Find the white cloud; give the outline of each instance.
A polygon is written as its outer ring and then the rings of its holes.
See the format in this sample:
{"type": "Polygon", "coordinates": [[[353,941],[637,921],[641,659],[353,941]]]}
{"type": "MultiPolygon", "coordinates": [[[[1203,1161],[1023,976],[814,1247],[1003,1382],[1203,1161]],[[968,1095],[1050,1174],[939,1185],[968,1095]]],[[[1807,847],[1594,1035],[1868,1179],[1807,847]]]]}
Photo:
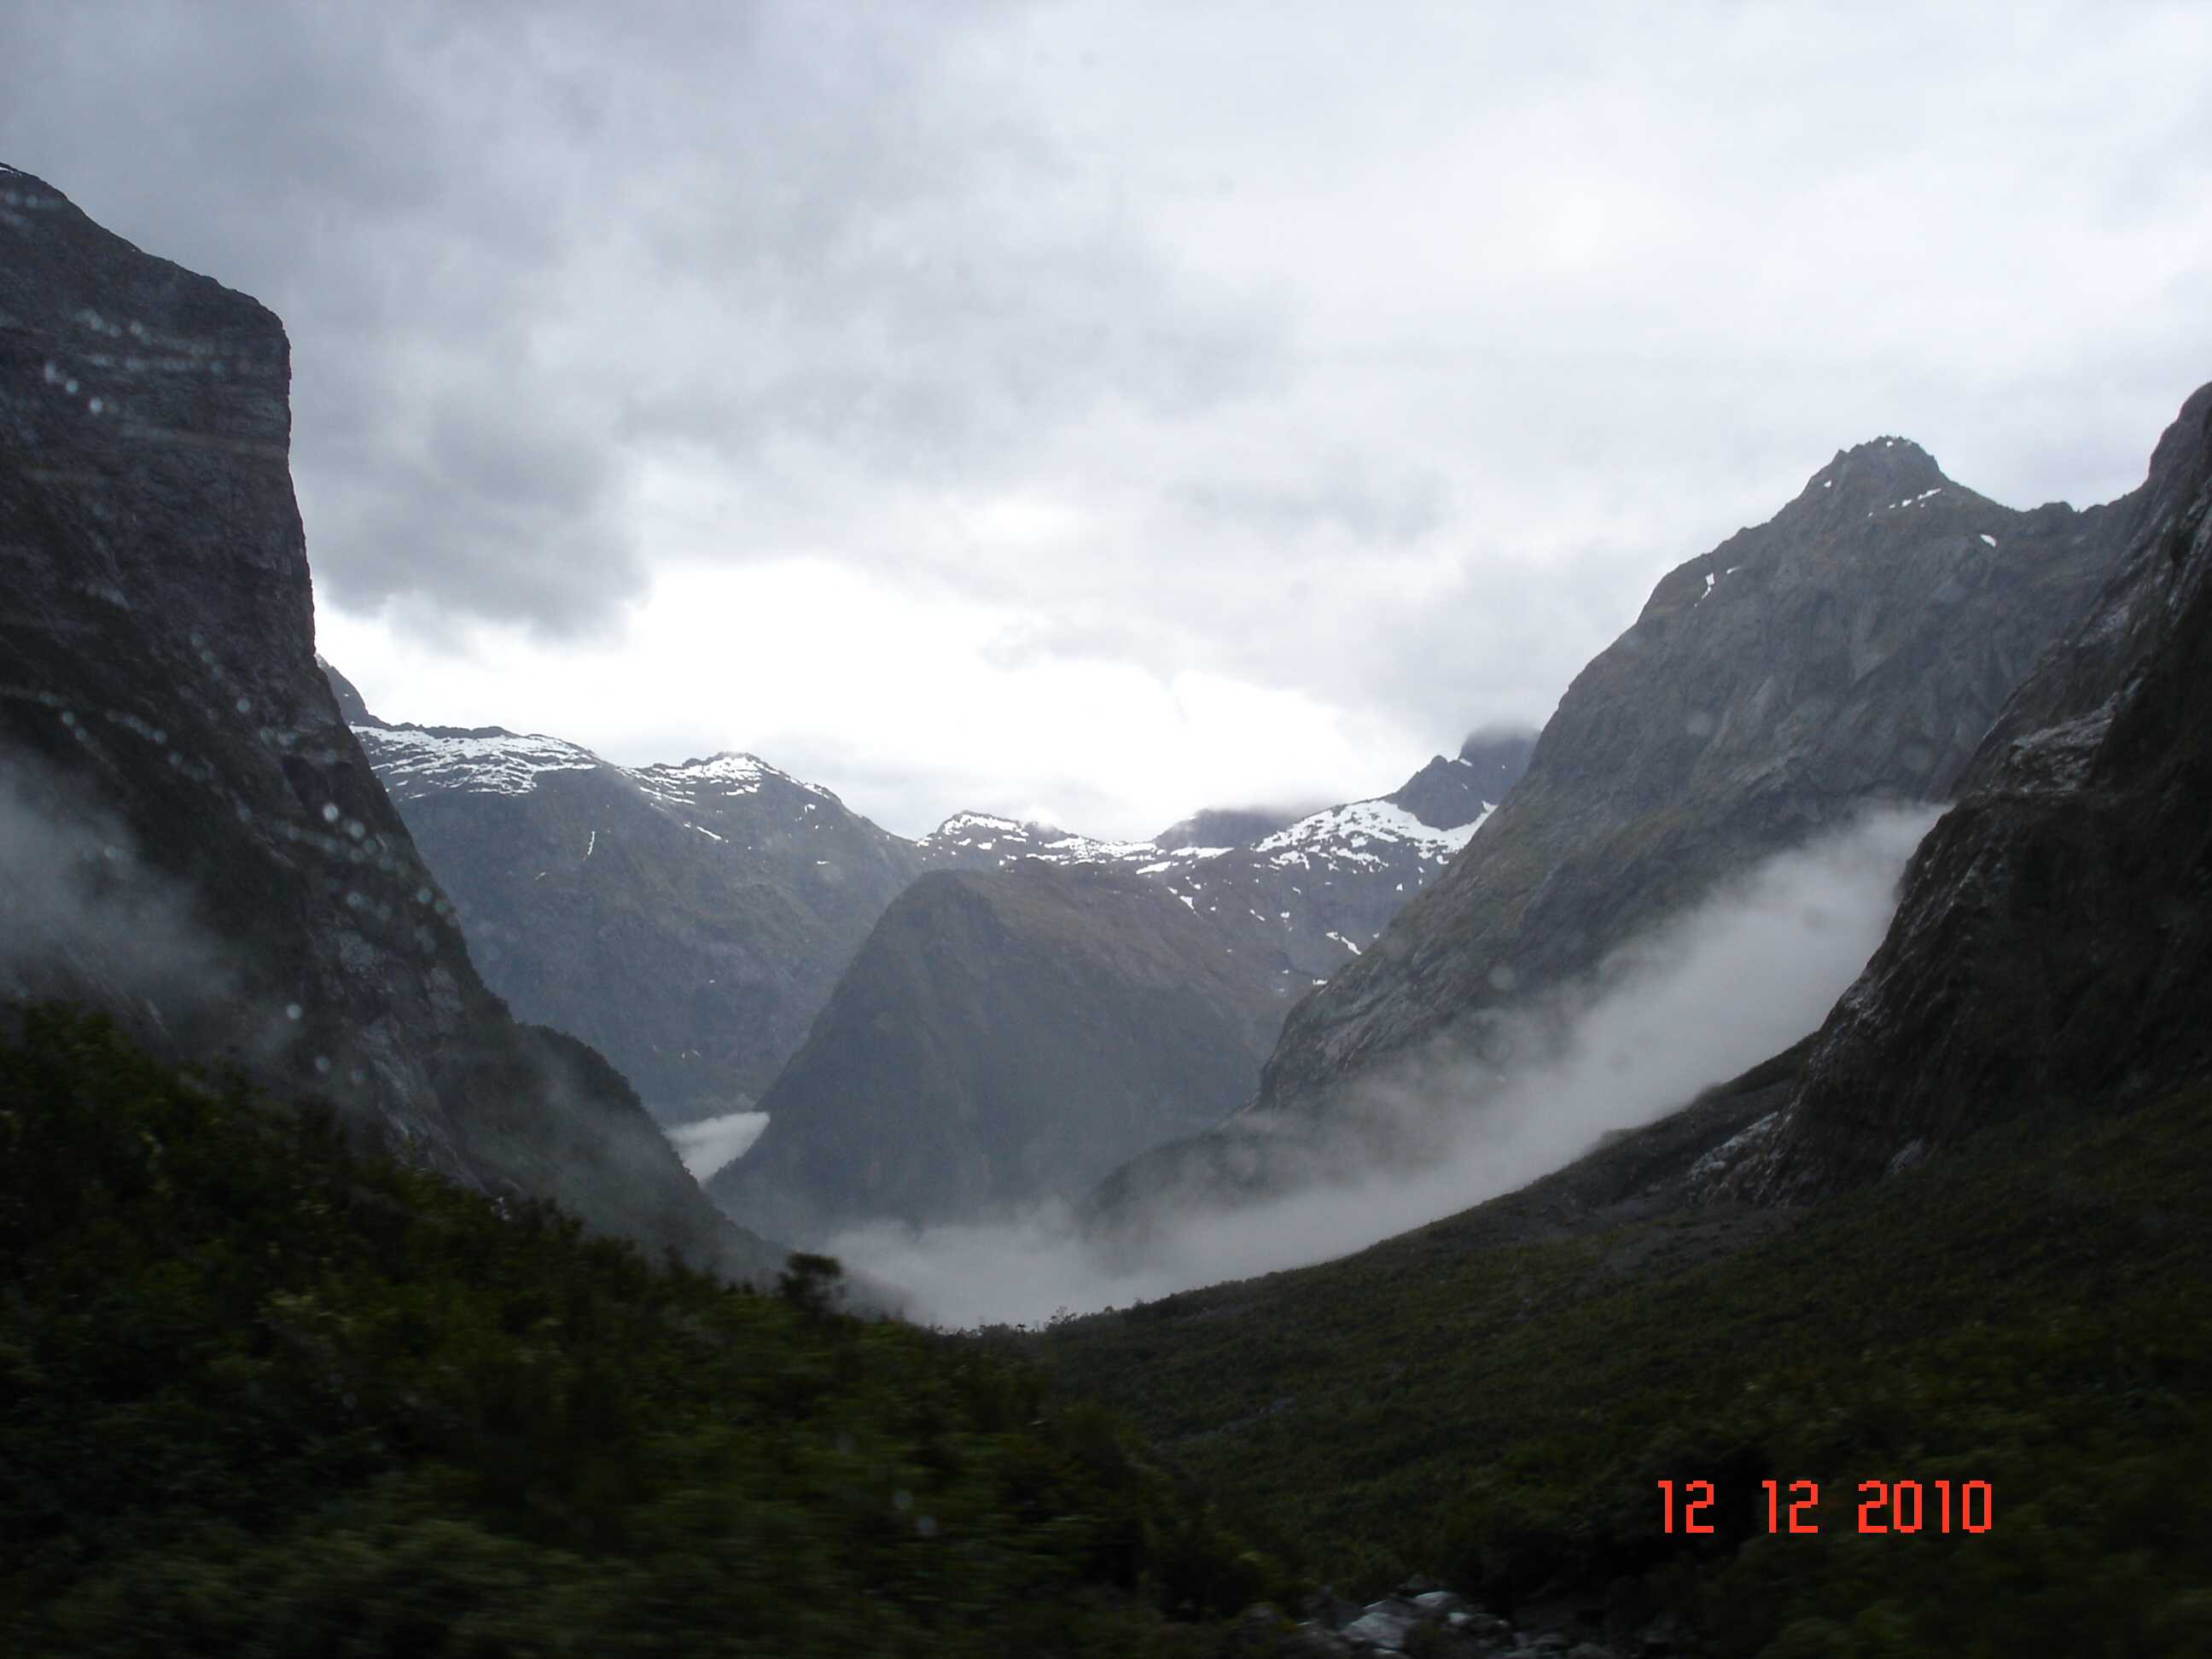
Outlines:
{"type": "Polygon", "coordinates": [[[665,1135],[677,1150],[688,1172],[702,1184],[721,1169],[746,1152],[768,1126],[769,1114],[741,1110],[665,1128],[665,1135]]]}

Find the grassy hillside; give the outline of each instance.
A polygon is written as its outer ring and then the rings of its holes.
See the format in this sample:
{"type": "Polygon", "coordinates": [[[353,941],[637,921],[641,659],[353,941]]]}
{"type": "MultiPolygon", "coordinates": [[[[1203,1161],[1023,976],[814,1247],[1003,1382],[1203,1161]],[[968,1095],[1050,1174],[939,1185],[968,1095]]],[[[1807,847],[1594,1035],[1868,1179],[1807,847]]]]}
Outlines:
{"type": "Polygon", "coordinates": [[[641,1258],[544,1206],[510,1212],[422,1175],[350,1153],[326,1116],[153,1063],[100,1020],[34,1012],[0,1056],[0,1648],[9,1652],[295,1654],[1215,1652],[1225,1634],[1196,1621],[1283,1589],[1279,1575],[1105,1413],[1057,1400],[1034,1369],[963,1342],[825,1312],[805,1274],[763,1297],[641,1258]]]}
{"type": "Polygon", "coordinates": [[[2027,1121],[1784,1226],[1762,1212],[1695,1212],[1549,1243],[1504,1243],[1476,1211],[1335,1263],[1200,1291],[1054,1328],[1040,1346],[1062,1380],[1124,1412],[1227,1500],[1261,1507],[1352,1590],[1373,1593],[1410,1569],[1431,1571],[1507,1606],[1565,1602],[1638,1624],[1662,1607],[1687,1614],[1709,1651],[1732,1656],[2212,1652],[2212,1233],[2205,1194],[2212,1170],[2212,1089],[2119,1119],[2027,1121]],[[1920,1480],[1928,1516],[1917,1534],[1859,1535],[1860,1482],[1920,1480]],[[1818,1535],[1767,1535],[1764,1480],[1818,1482],[1818,1535]],[[1994,1522],[1984,1534],[1937,1530],[1935,1481],[1991,1483],[1994,1522]],[[1712,1535],[1662,1531],[1660,1480],[1713,1481],[1712,1535]]]}

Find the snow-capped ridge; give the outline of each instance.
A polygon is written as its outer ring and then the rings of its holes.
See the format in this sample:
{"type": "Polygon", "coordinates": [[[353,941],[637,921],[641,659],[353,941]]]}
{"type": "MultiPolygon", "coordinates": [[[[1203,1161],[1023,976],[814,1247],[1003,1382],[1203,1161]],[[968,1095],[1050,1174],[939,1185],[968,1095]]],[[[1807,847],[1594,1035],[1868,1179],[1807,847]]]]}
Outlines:
{"type": "Polygon", "coordinates": [[[1328,809],[1306,817],[1255,844],[1253,852],[1279,867],[1291,865],[1308,866],[1318,857],[1332,864],[1380,866],[1383,858],[1365,849],[1376,842],[1410,846],[1421,861],[1440,863],[1465,846],[1494,808],[1494,803],[1484,802],[1481,812],[1471,823],[1448,829],[1433,828],[1387,799],[1376,798],[1328,809]]]}
{"type": "Polygon", "coordinates": [[[598,769],[605,763],[580,745],[541,734],[521,734],[495,727],[469,729],[397,726],[361,730],[363,741],[376,759],[378,773],[396,800],[443,790],[482,793],[523,794],[537,787],[538,778],[553,772],[598,769]]]}

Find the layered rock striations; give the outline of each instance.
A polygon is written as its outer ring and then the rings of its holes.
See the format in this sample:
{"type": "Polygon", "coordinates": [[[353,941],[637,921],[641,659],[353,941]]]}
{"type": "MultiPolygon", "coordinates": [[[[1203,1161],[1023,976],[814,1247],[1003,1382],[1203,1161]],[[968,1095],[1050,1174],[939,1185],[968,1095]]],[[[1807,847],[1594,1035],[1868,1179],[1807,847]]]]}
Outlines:
{"type": "Polygon", "coordinates": [[[1064,870],[1030,860],[1004,871],[929,872],[898,897],[872,932],[799,1051],[761,1103],[770,1123],[750,1152],[714,1178],[709,1188],[733,1212],[799,1242],[819,1241],[842,1224],[876,1218],[923,1223],[963,1218],[1083,1189],[1135,1152],[1216,1121],[1249,1095],[1281,1012],[1264,976],[1243,969],[1215,929],[1153,880],[1100,866],[1064,870]]]}
{"type": "Polygon", "coordinates": [[[1711,1191],[1771,1201],[1815,1199],[1909,1165],[1987,1125],[2037,1109],[2111,1109],[2142,1102],[2212,1073],[2212,386],[2191,396],[2155,451],[2148,482],[2124,506],[2124,556],[2085,617],[2014,695],[1964,773],[1959,801],[1930,831],[1907,871],[1899,909],[1882,945],[1818,1031],[1787,1105],[1744,1133],[1712,1170],[1711,1191]]]}
{"type": "Polygon", "coordinates": [[[288,473],[289,346],[278,319],[252,300],[148,254],[97,226],[49,185],[12,170],[0,175],[0,749],[5,853],[14,872],[39,875],[0,902],[0,976],[9,996],[68,994],[104,1006],[172,1055],[236,1062],[276,1087],[327,1097],[365,1133],[474,1186],[555,1198],[595,1225],[732,1272],[758,1273],[776,1256],[714,1212],[611,1066],[574,1038],[517,1024],[472,969],[452,909],[374,775],[316,662],[306,541],[288,473]]]}

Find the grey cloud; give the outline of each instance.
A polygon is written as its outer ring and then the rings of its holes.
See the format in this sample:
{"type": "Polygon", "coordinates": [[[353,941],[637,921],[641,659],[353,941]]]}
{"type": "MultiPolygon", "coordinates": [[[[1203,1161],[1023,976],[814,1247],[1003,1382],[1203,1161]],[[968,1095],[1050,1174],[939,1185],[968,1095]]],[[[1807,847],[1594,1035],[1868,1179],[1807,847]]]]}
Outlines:
{"type": "MultiPolygon", "coordinates": [[[[792,2],[624,16],[586,8],[199,9],[149,3],[18,13],[0,45],[48,71],[0,120],[0,151],[45,174],[109,225],[266,300],[287,319],[295,341],[295,465],[324,592],[356,610],[411,601],[410,614],[519,620],[550,635],[605,628],[650,577],[623,523],[636,461],[673,440],[718,455],[734,484],[779,498],[792,444],[829,451],[840,465],[942,477],[987,467],[1108,398],[1169,413],[1239,393],[1260,375],[1270,343],[1254,316],[1184,290],[1113,215],[1054,192],[1067,166],[1035,122],[962,65],[971,35],[1028,9],[1005,5],[814,7],[792,2]]],[[[801,495],[784,502],[820,538],[821,507],[801,495]]],[[[720,556],[752,552],[740,526],[720,556]]]]}
{"type": "Polygon", "coordinates": [[[1323,476],[1285,485],[1255,486],[1204,480],[1185,481],[1171,488],[1169,498],[1204,518],[1234,520],[1269,536],[1297,535],[1310,530],[1334,531],[1363,543],[1388,544],[1413,542],[1445,525],[1453,507],[1449,483],[1434,471],[1420,471],[1380,484],[1370,479],[1365,464],[1353,457],[1324,471],[1323,476]]]}
{"type": "MultiPolygon", "coordinates": [[[[352,612],[390,606],[410,631],[496,617],[550,636],[605,630],[672,562],[807,557],[1004,619],[987,666],[1095,657],[1294,690],[1334,716],[1452,739],[1472,721],[1538,719],[1665,569],[1778,507],[1834,450],[1884,431],[1918,439],[1962,482],[2008,503],[2108,499],[2136,483],[2156,431],[2212,365],[2203,293],[2212,240],[2212,12],[2185,7],[1748,11],[1726,4],[1569,14],[1400,3],[1353,31],[1314,10],[1225,3],[1202,22],[1112,3],[837,4],[240,6],[88,2],[0,10],[0,155],[42,173],[122,234],[266,299],[295,340],[296,469],[320,592],[352,612]],[[991,537],[958,521],[1005,500],[1065,509],[1066,534],[991,537]],[[646,485],[669,477],[716,497],[654,521],[646,485]]],[[[1018,801],[1044,787],[994,756],[956,779],[884,778],[887,817],[996,781],[1018,801]]],[[[623,710],[680,755],[753,711],[623,710]]],[[[519,661],[508,722],[526,726],[554,653],[519,661]]],[[[833,640],[834,615],[775,618],[833,640]]]]}

